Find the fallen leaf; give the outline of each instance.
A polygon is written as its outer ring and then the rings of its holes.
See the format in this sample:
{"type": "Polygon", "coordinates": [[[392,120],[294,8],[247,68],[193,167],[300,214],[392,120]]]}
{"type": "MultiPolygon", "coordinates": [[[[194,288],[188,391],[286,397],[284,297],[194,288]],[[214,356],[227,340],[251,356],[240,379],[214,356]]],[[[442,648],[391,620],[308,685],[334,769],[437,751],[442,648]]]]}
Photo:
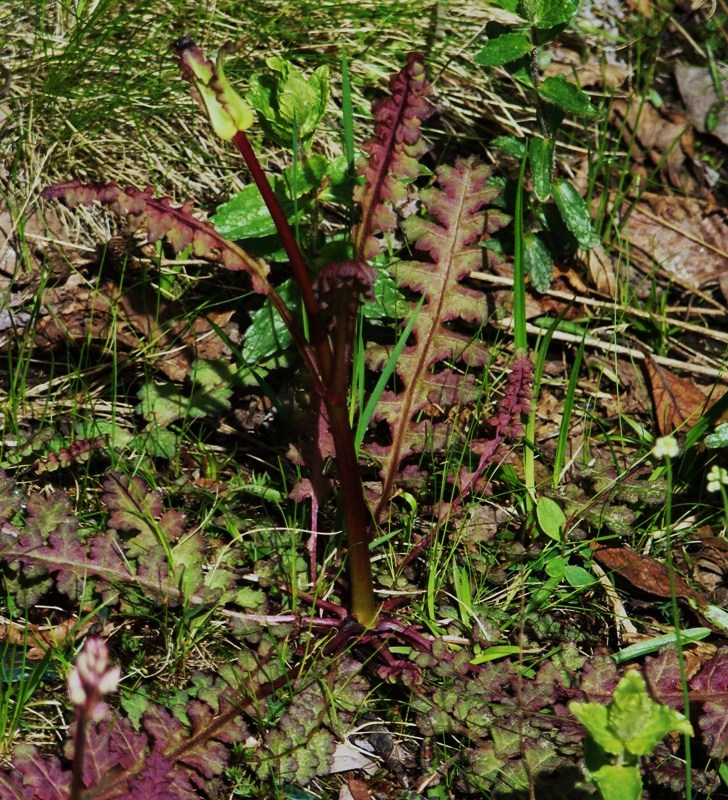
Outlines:
{"type": "Polygon", "coordinates": [[[15,290],[19,286],[26,286],[38,278],[42,270],[46,270],[46,281],[50,272],[50,280],[57,280],[68,275],[70,268],[66,259],[60,256],[56,247],[48,247],[48,240],[63,240],[66,234],[58,213],[53,209],[48,208],[43,216],[36,209],[25,215],[20,224],[0,197],[0,289],[6,290],[10,289],[15,290]],[[22,229],[22,237],[18,231],[22,229]]]}
{"type": "Polygon", "coordinates": [[[725,606],[728,599],[728,541],[722,537],[716,536],[709,530],[699,531],[694,535],[694,541],[689,548],[689,561],[686,565],[691,571],[693,578],[710,596],[713,602],[721,606],[725,606]]]}
{"type": "Polygon", "coordinates": [[[576,74],[580,87],[604,88],[609,87],[615,89],[622,86],[631,71],[630,67],[624,64],[605,61],[601,51],[590,51],[585,61],[581,53],[569,48],[559,46],[551,50],[552,60],[544,71],[544,77],[549,77],[561,75],[573,81],[576,74]]]}
{"type": "Polygon", "coordinates": [[[618,283],[613,260],[606,251],[602,245],[599,245],[586,251],[586,264],[591,283],[599,293],[612,299],[616,299],[618,283]]]}
{"type": "Polygon", "coordinates": [[[42,295],[42,305],[48,313],[39,321],[36,341],[54,349],[66,347],[70,341],[91,341],[102,348],[113,340],[115,349],[142,351],[152,363],[172,381],[183,382],[187,377],[196,358],[215,360],[227,354],[228,350],[210,323],[227,330],[231,340],[238,337],[230,328],[233,311],[212,312],[205,318],[199,317],[188,322],[180,304],[162,299],[152,288],[138,285],[123,291],[114,280],[106,280],[97,287],[91,286],[76,273],[62,286],[49,289],[42,295]]]}
{"type": "Polygon", "coordinates": [[[377,769],[378,765],[376,761],[348,742],[337,743],[329,769],[330,774],[357,770],[372,771],[377,769]]]}
{"type": "Polygon", "coordinates": [[[353,778],[349,778],[348,783],[342,786],[339,796],[339,800],[372,800],[366,783],[360,780],[353,778]]]}
{"type": "Polygon", "coordinates": [[[54,625],[38,625],[26,620],[22,623],[6,622],[0,623],[0,642],[4,647],[8,645],[21,647],[25,648],[25,657],[30,661],[36,661],[41,659],[45,656],[48,649],[59,646],[67,640],[76,641],[84,635],[92,625],[92,621],[81,623],[74,617],[70,617],[65,620],[54,625]]]}
{"type": "MultiPolygon", "coordinates": [[[[669,574],[667,568],[663,563],[652,557],[641,554],[627,547],[604,547],[595,550],[593,554],[595,559],[606,569],[615,572],[634,586],[643,591],[661,597],[671,597],[669,574]]],[[[699,599],[699,594],[690,588],[682,578],[675,574],[675,593],[677,597],[699,599]]]]}
{"type": "Polygon", "coordinates": [[[645,365],[654,402],[655,416],[658,430],[661,435],[669,435],[682,426],[694,424],[702,413],[717,401],[725,391],[725,386],[717,392],[697,384],[689,377],[681,377],[655,362],[649,355],[645,354],[645,365]]]}
{"type": "MultiPolygon", "coordinates": [[[[674,70],[677,85],[686,107],[688,117],[697,130],[701,132],[706,132],[706,118],[710,111],[719,101],[711,77],[710,70],[706,67],[683,65],[677,64],[674,70]]],[[[724,144],[728,145],[728,105],[723,104],[718,114],[716,127],[709,132],[724,144]]],[[[722,89],[724,96],[728,96],[728,77],[722,81],[722,89]]]]}
{"type": "MultiPolygon", "coordinates": [[[[635,249],[643,255],[645,271],[652,272],[655,265],[687,287],[701,288],[709,284],[717,284],[728,272],[728,220],[725,210],[716,208],[707,202],[688,197],[667,196],[645,193],[635,205],[625,202],[621,210],[623,221],[622,236],[629,241],[633,263],[637,263],[635,249]]],[[[725,288],[721,283],[721,288],[728,299],[725,288]]]]}
{"type": "Polygon", "coordinates": [[[694,158],[694,138],[691,125],[687,118],[677,113],[656,109],[646,98],[634,97],[631,101],[616,100],[611,107],[615,124],[621,127],[623,139],[628,147],[632,158],[646,174],[651,174],[657,166],[661,175],[672,186],[689,195],[695,195],[702,185],[703,165],[694,158]]]}

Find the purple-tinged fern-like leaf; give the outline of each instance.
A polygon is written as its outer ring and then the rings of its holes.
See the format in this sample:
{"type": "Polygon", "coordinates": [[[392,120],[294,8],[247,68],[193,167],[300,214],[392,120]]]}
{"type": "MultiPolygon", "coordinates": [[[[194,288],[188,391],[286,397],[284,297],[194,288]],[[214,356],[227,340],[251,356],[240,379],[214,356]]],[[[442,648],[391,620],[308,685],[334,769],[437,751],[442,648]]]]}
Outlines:
{"type": "Polygon", "coordinates": [[[174,759],[195,770],[206,779],[221,775],[228,763],[229,749],[223,745],[246,740],[249,734],[244,721],[231,701],[221,694],[218,712],[214,715],[208,704],[194,700],[187,711],[193,726],[191,732],[187,731],[178,720],[162,707],[154,706],[147,711],[143,718],[144,728],[153,736],[158,746],[162,746],[165,757],[174,759]]]}
{"type": "Polygon", "coordinates": [[[13,771],[8,774],[0,773],[0,799],[5,800],[67,800],[71,781],[71,773],[63,770],[60,761],[56,756],[44,757],[38,748],[29,744],[21,743],[15,746],[13,757],[13,771]]]}
{"type": "Polygon", "coordinates": [[[170,541],[176,541],[183,534],[185,517],[183,512],[172,510],[164,510],[160,493],[147,487],[140,478],[131,479],[118,473],[112,473],[104,483],[103,501],[111,512],[108,524],[115,529],[129,532],[138,531],[142,537],[145,544],[150,545],[157,541],[157,532],[163,532],[170,541]]]}
{"type": "MultiPolygon", "coordinates": [[[[464,405],[476,401],[479,391],[474,370],[488,361],[488,349],[471,338],[448,327],[447,323],[463,321],[475,326],[484,324],[487,316],[486,296],[482,293],[461,283],[473,270],[481,269],[485,251],[477,245],[482,235],[494,232],[507,222],[503,214],[486,210],[486,206],[495,199],[498,190],[488,185],[491,169],[474,159],[458,159],[454,167],[442,166],[438,169],[438,187],[422,191],[422,199],[432,219],[412,217],[404,221],[403,227],[414,248],[429,255],[431,260],[400,262],[391,269],[398,286],[427,296],[411,332],[414,342],[403,349],[396,366],[399,390],[383,392],[373,418],[387,422],[391,432],[391,445],[370,447],[370,452],[380,460],[383,490],[375,516],[382,517],[402,460],[410,454],[443,447],[450,435],[450,427],[442,423],[416,420],[415,415],[435,409],[447,409],[457,402],[464,405]],[[460,362],[465,368],[464,376],[443,362],[460,362]]],[[[387,358],[385,353],[372,349],[368,354],[369,367],[381,369],[387,358]]]]}
{"type": "Polygon", "coordinates": [[[360,166],[360,173],[366,180],[355,192],[355,200],[360,204],[362,219],[353,232],[356,257],[360,260],[369,260],[383,250],[383,244],[374,234],[393,232],[397,225],[397,212],[407,201],[406,179],[415,180],[419,175],[419,161],[429,147],[422,137],[421,124],[436,111],[427,98],[432,91],[425,75],[424,56],[412,52],[405,67],[390,80],[391,95],[373,106],[375,118],[375,138],[362,147],[369,157],[360,166]]]}
{"type": "Polygon", "coordinates": [[[645,659],[644,674],[646,682],[653,696],[661,703],[677,710],[682,710],[684,704],[679,663],[675,646],[670,646],[662,649],[659,654],[645,659]]]}
{"type": "Polygon", "coordinates": [[[221,236],[210,223],[198,220],[194,215],[193,202],[189,200],[181,206],[174,205],[169,197],[154,198],[152,186],[140,191],[133,187],[122,188],[113,182],[105,185],[85,184],[76,179],[45,188],[41,195],[46,199],[61,199],[72,208],[97,202],[107,206],[115,215],[126,220],[133,230],[145,229],[149,243],[166,239],[177,254],[189,246],[195,256],[220,263],[227,269],[246,271],[251,279],[254,291],[268,295],[272,288],[267,276],[269,269],[265,263],[257,260],[240,247],[221,236]]]}
{"type": "Polygon", "coordinates": [[[49,495],[44,495],[37,492],[30,493],[26,499],[25,506],[28,517],[26,528],[33,528],[37,530],[44,536],[65,527],[65,535],[72,536],[77,527],[77,522],[74,517],[72,505],[66,491],[58,490],[49,495]]]}
{"type": "Polygon", "coordinates": [[[164,757],[158,750],[154,750],[147,759],[143,770],[129,782],[129,797],[135,800],[179,800],[180,794],[171,790],[170,777],[173,767],[172,762],[164,757]]]}
{"type": "Polygon", "coordinates": [[[709,755],[716,759],[724,759],[728,753],[728,647],[720,647],[712,658],[705,663],[700,671],[690,682],[691,697],[696,692],[699,699],[703,701],[702,712],[698,717],[698,724],[703,742],[709,755]]]}
{"type": "MultiPolygon", "coordinates": [[[[87,729],[87,736],[83,764],[83,782],[86,788],[96,787],[103,781],[111,770],[121,768],[127,771],[132,771],[145,760],[148,746],[148,737],[143,733],[135,732],[129,718],[114,718],[90,725],[87,729]]],[[[72,737],[66,742],[65,755],[71,761],[74,756],[74,723],[71,727],[72,737]]]]}
{"type": "Polygon", "coordinates": [[[471,451],[479,456],[479,462],[475,470],[471,472],[465,468],[461,470],[459,487],[461,499],[467,494],[488,466],[494,462],[496,456],[506,439],[519,437],[523,430],[521,415],[531,411],[533,372],[533,365],[527,354],[519,354],[514,359],[509,370],[505,392],[498,402],[497,411],[487,422],[493,431],[491,437],[474,440],[471,444],[471,451]]]}
{"type": "Polygon", "coordinates": [[[58,590],[73,600],[78,600],[86,589],[89,576],[95,575],[112,584],[119,582],[132,582],[132,577],[122,558],[110,542],[102,541],[106,534],[98,534],[93,540],[93,547],[79,540],[76,532],[70,537],[65,530],[52,532],[47,542],[43,542],[37,531],[32,531],[13,543],[7,544],[2,550],[2,558],[12,564],[16,561],[22,564],[24,577],[32,579],[47,573],[54,575],[58,590]]]}
{"type": "Polygon", "coordinates": [[[521,419],[521,414],[528,414],[531,410],[533,375],[533,366],[529,357],[523,354],[517,356],[510,366],[505,393],[499,402],[497,412],[488,421],[498,434],[513,438],[519,437],[523,431],[521,419]]]}

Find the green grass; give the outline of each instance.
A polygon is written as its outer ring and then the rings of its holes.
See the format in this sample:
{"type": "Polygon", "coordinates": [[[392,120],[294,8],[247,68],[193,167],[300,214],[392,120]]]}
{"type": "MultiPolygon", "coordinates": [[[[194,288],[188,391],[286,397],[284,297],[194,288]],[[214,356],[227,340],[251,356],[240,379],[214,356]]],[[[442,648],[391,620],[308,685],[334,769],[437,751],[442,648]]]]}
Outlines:
{"type": "MultiPolygon", "coordinates": [[[[391,731],[433,757],[405,769],[413,786],[423,782],[422,797],[501,796],[512,780],[513,798],[529,795],[505,759],[484,768],[487,757],[530,729],[527,713],[513,731],[508,696],[487,724],[477,716],[488,702],[441,658],[417,655],[410,638],[386,640],[390,656],[420,658],[420,684],[387,677],[377,649],[349,646],[332,661],[323,651],[333,639],[306,631],[347,600],[335,471],[327,455],[323,469],[334,495],[321,506],[317,584],[311,586],[307,545],[311,521],[309,503],[288,496],[305,472],[285,456],[301,391],[293,355],[278,356],[280,369],[245,364],[240,336],[256,307],[243,280],[214,274],[193,258],[174,261],[164,249],[143,252],[127,242],[122,266],[94,251],[125,230],[96,209],[73,213],[39,203],[41,187],[72,177],[154,186],[180,201],[191,195],[207,213],[244,185],[240,161],[211,138],[166,50],[172,37],[189,32],[209,49],[229,38],[239,45],[227,71],[237,85],[265,67],[265,58],[282,52],[307,71],[327,62],[332,72],[332,106],[314,147],[327,156],[343,153],[350,165],[369,130],[369,105],[412,49],[426,50],[441,113],[432,123],[433,162],[466,151],[489,157],[488,138],[516,129],[535,134],[533,118],[514,90],[472,65],[475,38],[489,19],[486,5],[424,2],[177,2],[20,4],[0,1],[0,22],[6,32],[1,57],[14,76],[11,94],[0,101],[0,172],[3,194],[16,219],[22,263],[3,279],[0,310],[26,313],[2,348],[0,367],[1,468],[19,483],[16,495],[67,496],[89,541],[108,525],[100,488],[110,470],[141,479],[159,495],[163,513],[184,512],[182,540],[170,540],[157,516],[152,527],[164,556],[159,568],[175,575],[182,602],[161,601],[133,582],[116,586],[113,598],[88,597],[77,607],[56,592],[26,609],[17,605],[14,567],[4,563],[0,640],[5,668],[17,645],[7,645],[3,625],[47,626],[60,636],[43,660],[0,672],[0,755],[12,763],[15,744],[30,740],[50,752],[73,715],[62,681],[82,642],[60,634],[72,614],[107,640],[126,677],[112,704],[132,716],[151,700],[184,719],[190,700],[204,697],[213,679],[243,664],[251,686],[293,672],[248,716],[254,744],[241,744],[223,780],[230,797],[302,797],[295,781],[250,766],[282,729],[295,699],[309,683],[322,689],[315,722],[343,741],[371,708],[391,731]],[[66,303],[95,288],[98,270],[159,301],[149,318],[159,323],[174,299],[174,317],[189,325],[220,310],[235,309],[234,323],[211,321],[230,371],[215,386],[198,382],[192,370],[173,378],[159,370],[183,341],[177,334],[161,344],[140,334],[132,347],[122,336],[129,322],[118,302],[111,302],[106,334],[95,335],[81,312],[82,336],[51,351],[44,345],[51,291],[77,280],[66,303]],[[196,606],[183,568],[201,533],[207,574],[234,575],[238,597],[196,606]],[[44,469],[76,440],[98,437],[90,458],[44,469]],[[180,407],[161,427],[139,396],[144,390],[180,407]],[[366,687],[351,676],[352,697],[334,685],[357,658],[365,662],[366,687]],[[447,706],[453,683],[476,710],[447,706]],[[266,625],[261,618],[300,613],[300,622],[266,625]],[[200,410],[213,400],[222,404],[214,414],[200,410]],[[48,210],[48,229],[39,222],[37,211],[48,210]],[[51,239],[56,250],[36,257],[51,239]]],[[[390,604],[400,625],[445,638],[444,650],[459,660],[513,670],[519,698],[527,695],[544,664],[573,679],[577,657],[624,651],[628,644],[614,596],[645,639],[675,634],[685,707],[690,706],[685,659],[709,659],[679,634],[702,624],[675,593],[675,574],[687,574],[705,532],[721,541],[725,534],[725,493],[706,494],[705,477],[715,454],[700,447],[720,412],[707,412],[687,434],[685,454],[669,463],[665,495],[656,506],[635,479],[660,483],[666,471],[648,458],[658,432],[637,357],[643,348],[674,359],[682,342],[706,334],[718,375],[725,364],[723,319],[710,315],[724,300],[687,297],[653,273],[639,286],[616,211],[648,191],[664,192],[657,161],[637,186],[620,130],[605,117],[586,138],[583,129],[567,125],[557,167],[572,175],[583,158],[584,182],[606,252],[617,265],[615,298],[596,297],[580,258],[570,256],[548,302],[533,292],[523,271],[522,237],[539,219],[527,219],[516,203],[514,269],[488,285],[493,321],[475,334],[492,349],[476,406],[453,408],[458,427],[444,453],[435,447],[411,462],[427,473],[399,487],[371,548],[379,599],[390,604]],[[536,398],[521,441],[507,443],[475,492],[458,506],[457,475],[475,464],[468,443],[482,434],[503,392],[513,348],[534,350],[536,398]],[[594,579],[592,547],[628,544],[665,562],[671,583],[659,600],[616,576],[613,597],[594,579]],[[538,529],[536,504],[544,496],[560,505],[567,519],[559,542],[538,529]],[[512,292],[514,332],[497,329],[498,313],[506,291],[512,292]],[[609,523],[614,512],[631,514],[621,529],[609,523]],[[627,356],[607,352],[613,342],[630,348],[627,356]],[[529,303],[542,303],[540,329],[529,303]]],[[[351,408],[358,447],[372,437],[369,425],[414,323],[412,316],[392,339],[389,365],[376,380],[364,364],[371,323],[362,321],[351,408]]],[[[660,12],[624,40],[636,64],[627,96],[645,95],[664,82],[662,41],[668,15],[660,12]]],[[[681,750],[686,797],[709,796],[704,786],[691,784],[690,765],[715,769],[725,782],[725,763],[707,759],[698,738],[681,750]]],[[[322,236],[344,228],[352,209],[339,205],[318,209],[322,236]]],[[[273,175],[291,164],[290,157],[255,134],[255,144],[273,175]]],[[[320,797],[338,797],[340,781],[324,772],[308,788],[320,797]]],[[[26,531],[28,509],[0,506],[5,523],[26,531]]],[[[374,505],[377,468],[362,458],[374,505]]],[[[716,195],[726,196],[725,164],[715,155],[720,172],[716,195]]],[[[645,644],[629,656],[634,665],[656,652],[645,644]]],[[[494,154],[495,166],[514,177],[514,165],[494,154]]],[[[598,39],[586,38],[586,51],[599,49],[598,39]]],[[[705,643],[721,643],[711,630],[705,643]]]]}

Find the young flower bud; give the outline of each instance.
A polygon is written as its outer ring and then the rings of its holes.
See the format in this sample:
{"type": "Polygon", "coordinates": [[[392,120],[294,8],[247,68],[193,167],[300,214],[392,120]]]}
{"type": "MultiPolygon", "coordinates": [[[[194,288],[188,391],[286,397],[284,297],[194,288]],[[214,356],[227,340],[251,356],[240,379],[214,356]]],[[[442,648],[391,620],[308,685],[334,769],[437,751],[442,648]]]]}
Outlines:
{"type": "Polygon", "coordinates": [[[96,720],[103,718],[106,708],[105,704],[100,700],[104,695],[114,692],[118,685],[121,672],[119,666],[109,668],[107,647],[103,641],[99,639],[89,638],[85,643],[84,647],[76,659],[76,664],[68,676],[68,689],[71,702],[77,706],[85,706],[90,718],[96,720]]]}
{"type": "Polygon", "coordinates": [[[178,54],[180,65],[187,79],[191,82],[193,95],[206,112],[216,134],[225,141],[229,141],[240,131],[248,129],[254,123],[254,114],[250,107],[231,87],[224,73],[223,59],[230,46],[220,48],[215,63],[206,58],[202,50],[186,35],[175,41],[170,47],[178,54]]]}

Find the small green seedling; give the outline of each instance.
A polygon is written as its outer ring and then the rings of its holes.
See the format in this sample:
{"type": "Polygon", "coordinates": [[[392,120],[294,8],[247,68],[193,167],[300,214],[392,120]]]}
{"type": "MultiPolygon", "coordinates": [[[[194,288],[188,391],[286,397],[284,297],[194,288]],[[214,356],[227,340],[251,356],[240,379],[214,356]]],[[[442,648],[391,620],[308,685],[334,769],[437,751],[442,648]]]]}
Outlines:
{"type": "Polygon", "coordinates": [[[312,138],[326,111],[329,95],[329,71],[326,65],[319,66],[308,78],[290,62],[278,55],[266,60],[268,72],[252,76],[247,98],[258,114],[261,125],[272,140],[285,147],[289,147],[293,139],[297,139],[306,151],[310,145],[312,138]]]}
{"type": "Polygon", "coordinates": [[[663,738],[672,732],[693,736],[692,725],[683,714],[653,700],[648,693],[644,679],[639,672],[629,671],[618,684],[610,704],[574,702],[569,704],[569,709],[588,730],[585,757],[587,776],[595,783],[604,800],[639,800],[643,789],[639,763],[640,757],[649,755],[663,738]]]}

